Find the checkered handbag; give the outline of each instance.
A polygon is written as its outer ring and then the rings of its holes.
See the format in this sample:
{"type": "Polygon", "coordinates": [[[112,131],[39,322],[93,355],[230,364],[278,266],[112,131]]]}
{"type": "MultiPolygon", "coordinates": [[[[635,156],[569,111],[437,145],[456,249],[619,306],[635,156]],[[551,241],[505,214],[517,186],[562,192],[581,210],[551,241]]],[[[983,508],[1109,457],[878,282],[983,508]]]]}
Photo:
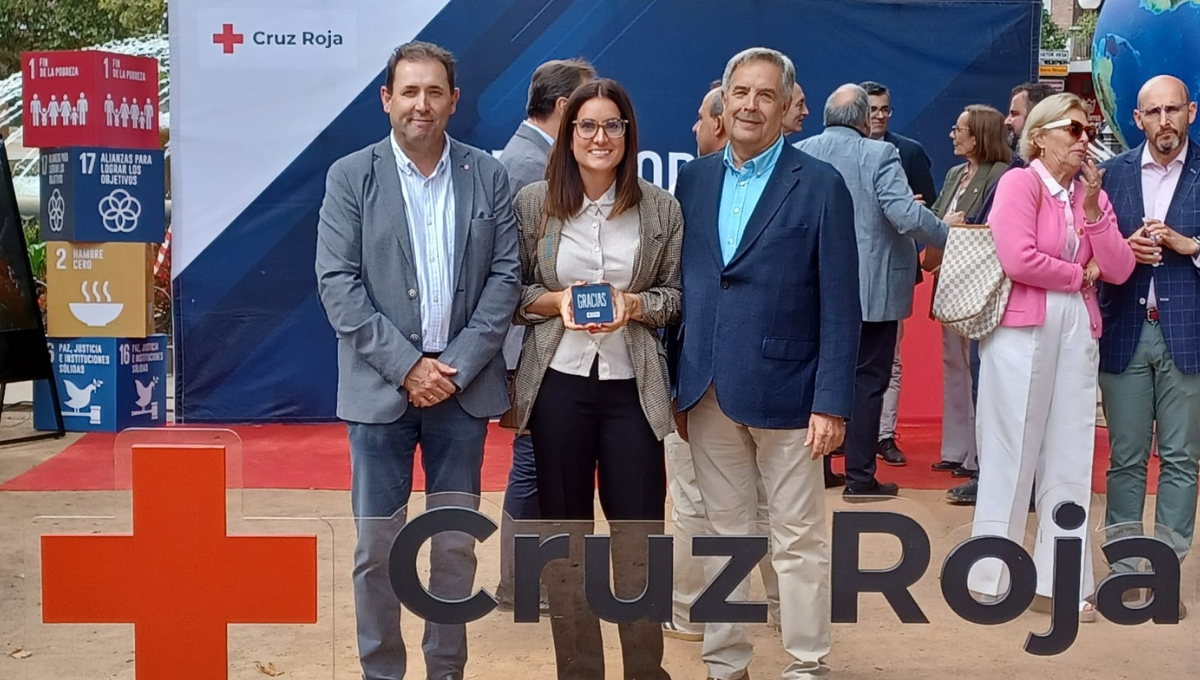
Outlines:
{"type": "Polygon", "coordinates": [[[999,261],[991,231],[987,225],[952,225],[949,231],[939,272],[932,307],[932,314],[939,322],[965,337],[976,340],[986,337],[1000,324],[1007,305],[1012,286],[999,261]]]}
{"type": "MultiPolygon", "coordinates": [[[[1012,286],[998,258],[991,229],[987,224],[951,225],[940,268],[931,311],[935,319],[964,337],[974,340],[984,339],[999,326],[1005,313],[1012,286]]],[[[1039,177],[1037,206],[1034,219],[1038,219],[1043,201],[1042,183],[1039,177]]]]}

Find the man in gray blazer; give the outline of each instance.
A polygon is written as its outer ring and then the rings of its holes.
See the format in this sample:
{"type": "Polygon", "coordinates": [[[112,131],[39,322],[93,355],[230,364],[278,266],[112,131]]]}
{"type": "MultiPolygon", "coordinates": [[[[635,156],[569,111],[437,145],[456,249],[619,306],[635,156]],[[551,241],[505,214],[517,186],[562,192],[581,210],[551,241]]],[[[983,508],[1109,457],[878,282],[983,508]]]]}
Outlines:
{"type": "MultiPolygon", "coordinates": [[[[502,151],[500,162],[508,172],[511,194],[514,198],[524,186],[545,179],[547,159],[559,128],[567,99],[578,86],[595,78],[596,72],[589,62],[583,59],[549,60],[534,71],[529,88],[527,116],[502,151]]],[[[540,518],[532,442],[529,434],[516,434],[513,443],[513,460],[505,492],[501,528],[501,579],[495,593],[502,611],[513,607],[514,560],[514,520],[535,520],[540,518]]],[[[524,326],[513,324],[504,342],[503,353],[510,376],[517,366],[524,336],[524,326]]],[[[548,612],[548,603],[543,595],[542,612],[548,612]]]]}
{"type": "MultiPolygon", "coordinates": [[[[405,647],[400,634],[400,603],[389,582],[388,556],[411,494],[415,446],[422,446],[428,505],[477,505],[484,443],[489,418],[503,413],[509,405],[501,346],[520,294],[518,242],[507,173],[491,155],[451,139],[444,130],[458,100],[453,57],[439,46],[413,41],[397,48],[390,57],[381,99],[393,129],[387,139],[338,160],[330,168],[318,226],[316,269],[320,299],[338,338],[338,416],[348,423],[352,465],[352,503],[358,534],[353,575],[360,656],[364,680],[402,680],[406,671],[405,647]]],[[[432,538],[430,591],[447,600],[470,596],[476,564],[472,539],[461,533],[443,533],[432,538]]],[[[426,623],[423,647],[427,679],[462,680],[467,656],[465,626],[426,623]]]]}
{"type": "Polygon", "coordinates": [[[826,130],[820,135],[797,143],[797,148],[833,165],[843,177],[853,198],[858,249],[862,322],[852,414],[847,426],[845,447],[846,485],[843,496],[850,499],[897,495],[897,484],[877,482],[875,455],[883,395],[889,384],[899,321],[911,315],[918,260],[914,239],[939,248],[944,246],[949,227],[914,198],[895,146],[886,142],[869,139],[869,100],[866,90],[850,83],[837,89],[826,102],[824,114],[826,130]]]}

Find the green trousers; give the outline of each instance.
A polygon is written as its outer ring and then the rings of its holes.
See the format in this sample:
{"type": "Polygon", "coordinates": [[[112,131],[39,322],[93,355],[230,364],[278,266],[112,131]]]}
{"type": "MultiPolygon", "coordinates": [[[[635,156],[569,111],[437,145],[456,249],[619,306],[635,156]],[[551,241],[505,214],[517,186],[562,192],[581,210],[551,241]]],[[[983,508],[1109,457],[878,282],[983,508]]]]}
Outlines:
{"type": "MultiPolygon", "coordinates": [[[[1107,538],[1144,534],[1143,517],[1151,445],[1157,423],[1157,445],[1160,467],[1155,514],[1155,536],[1172,546],[1181,562],[1191,548],[1197,508],[1197,481],[1200,456],[1200,375],[1183,374],[1172,360],[1159,324],[1147,321],[1143,327],[1137,348],[1127,369],[1121,375],[1101,372],[1099,377],[1112,454],[1107,476],[1107,538]]],[[[1115,571],[1129,571],[1136,567],[1133,563],[1112,565],[1115,571]]]]}

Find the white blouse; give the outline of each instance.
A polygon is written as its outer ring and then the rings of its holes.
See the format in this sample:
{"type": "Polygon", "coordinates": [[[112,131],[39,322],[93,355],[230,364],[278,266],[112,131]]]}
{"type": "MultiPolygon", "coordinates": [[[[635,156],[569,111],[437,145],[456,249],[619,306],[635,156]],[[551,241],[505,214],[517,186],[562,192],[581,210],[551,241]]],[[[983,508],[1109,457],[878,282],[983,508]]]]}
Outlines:
{"type": "MultiPolygon", "coordinates": [[[[608,282],[618,291],[625,291],[632,282],[634,264],[640,245],[640,217],[636,206],[614,218],[608,217],[615,202],[615,182],[597,202],[585,198],[581,210],[563,225],[559,240],[556,271],[558,280],[565,288],[580,280],[593,283],[608,282]]],[[[592,334],[586,331],[565,331],[550,364],[550,368],[561,373],[587,377],[598,355],[598,375],[601,380],[633,379],[635,375],[626,343],[625,327],[613,332],[592,334]]]]}

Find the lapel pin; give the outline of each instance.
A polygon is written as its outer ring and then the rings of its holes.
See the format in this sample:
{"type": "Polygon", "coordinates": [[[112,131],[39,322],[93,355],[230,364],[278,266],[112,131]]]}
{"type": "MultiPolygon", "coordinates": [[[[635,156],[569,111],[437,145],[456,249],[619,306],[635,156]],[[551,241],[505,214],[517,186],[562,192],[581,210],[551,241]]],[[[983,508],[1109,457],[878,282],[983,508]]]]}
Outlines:
{"type": "Polygon", "coordinates": [[[469,164],[464,164],[462,167],[462,169],[467,170],[471,169],[470,168],[469,164]]]}

